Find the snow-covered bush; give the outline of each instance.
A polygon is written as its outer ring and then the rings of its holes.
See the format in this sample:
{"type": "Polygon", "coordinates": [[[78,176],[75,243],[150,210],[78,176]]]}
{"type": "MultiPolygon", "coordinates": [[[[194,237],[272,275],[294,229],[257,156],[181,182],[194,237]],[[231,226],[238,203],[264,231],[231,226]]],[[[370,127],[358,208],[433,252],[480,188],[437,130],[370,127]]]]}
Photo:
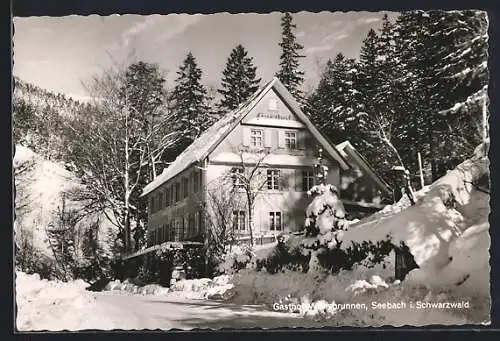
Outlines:
{"type": "Polygon", "coordinates": [[[308,255],[304,255],[299,246],[290,239],[286,242],[277,244],[266,258],[256,260],[256,268],[258,271],[265,270],[272,274],[287,269],[296,271],[307,272],[310,256],[308,255]]]}
{"type": "Polygon", "coordinates": [[[256,259],[256,255],[251,246],[245,244],[239,245],[232,246],[231,251],[228,251],[224,256],[223,262],[220,263],[218,267],[218,272],[222,274],[231,274],[239,271],[246,268],[255,266],[256,259]]]}

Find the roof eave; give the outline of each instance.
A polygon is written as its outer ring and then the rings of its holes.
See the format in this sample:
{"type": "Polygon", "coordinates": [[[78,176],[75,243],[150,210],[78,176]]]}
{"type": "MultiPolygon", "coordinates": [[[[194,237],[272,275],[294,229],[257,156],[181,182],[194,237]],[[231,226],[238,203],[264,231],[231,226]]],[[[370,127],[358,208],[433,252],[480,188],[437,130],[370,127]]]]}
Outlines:
{"type": "Polygon", "coordinates": [[[292,109],[303,121],[307,127],[325,148],[332,158],[336,160],[339,164],[343,170],[347,170],[351,168],[346,160],[336,148],[334,144],[317,129],[312,123],[307,116],[301,109],[298,103],[288,91],[282,83],[275,77],[275,82],[273,82],[273,85],[280,96],[282,96],[292,109]]]}
{"type": "Polygon", "coordinates": [[[362,154],[359,153],[349,141],[347,141],[346,148],[356,155],[359,160],[368,171],[369,175],[379,186],[382,189],[386,191],[386,193],[390,193],[391,192],[390,187],[373,169],[369,164],[362,154]]]}

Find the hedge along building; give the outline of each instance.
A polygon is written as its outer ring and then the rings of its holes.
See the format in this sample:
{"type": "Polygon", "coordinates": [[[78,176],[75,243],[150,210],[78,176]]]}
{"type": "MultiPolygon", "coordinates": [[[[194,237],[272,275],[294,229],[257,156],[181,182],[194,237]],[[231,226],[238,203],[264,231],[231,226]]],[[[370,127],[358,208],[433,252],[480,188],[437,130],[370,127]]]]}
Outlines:
{"type": "MultiPolygon", "coordinates": [[[[153,181],[144,188],[142,196],[148,198],[149,205],[148,222],[148,246],[171,241],[202,241],[207,229],[228,228],[241,236],[249,236],[251,227],[254,238],[302,230],[305,210],[308,203],[307,191],[314,185],[315,179],[313,166],[316,162],[319,148],[323,149],[324,163],[328,168],[327,182],[340,187],[343,175],[353,178],[351,170],[360,168],[362,173],[366,170],[359,166],[359,159],[344,151],[340,151],[324,137],[301,110],[298,104],[278,79],[274,78],[233,111],[224,116],[208,129],[184,151],[153,181]],[[252,204],[251,210],[247,205],[250,197],[252,204]]],[[[371,169],[366,176],[357,177],[368,181],[362,187],[374,188],[369,196],[363,196],[363,202],[372,202],[387,189],[371,169]]]]}

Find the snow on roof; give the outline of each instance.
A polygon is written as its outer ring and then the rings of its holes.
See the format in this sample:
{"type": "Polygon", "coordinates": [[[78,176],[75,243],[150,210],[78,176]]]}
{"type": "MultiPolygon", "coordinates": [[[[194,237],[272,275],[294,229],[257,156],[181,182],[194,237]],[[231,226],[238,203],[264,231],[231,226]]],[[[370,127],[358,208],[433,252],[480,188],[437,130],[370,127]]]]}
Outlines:
{"type": "Polygon", "coordinates": [[[174,162],[169,167],[165,168],[161,174],[144,188],[141,196],[148,194],[169,180],[183,171],[191,165],[204,159],[210,152],[212,148],[218,144],[220,140],[226,136],[233,128],[255,105],[260,99],[272,86],[278,78],[274,78],[253,94],[247,101],[243,103],[236,109],[228,113],[222,117],[204,132],[176,158],[174,162]]]}
{"type": "Polygon", "coordinates": [[[352,155],[354,160],[358,163],[358,165],[362,168],[368,173],[367,175],[371,177],[381,188],[387,192],[390,192],[390,188],[388,184],[376,173],[366,160],[356,149],[348,140],[343,142],[336,145],[337,150],[338,150],[344,158],[349,154],[345,150],[349,150],[355,155],[352,155]]]}

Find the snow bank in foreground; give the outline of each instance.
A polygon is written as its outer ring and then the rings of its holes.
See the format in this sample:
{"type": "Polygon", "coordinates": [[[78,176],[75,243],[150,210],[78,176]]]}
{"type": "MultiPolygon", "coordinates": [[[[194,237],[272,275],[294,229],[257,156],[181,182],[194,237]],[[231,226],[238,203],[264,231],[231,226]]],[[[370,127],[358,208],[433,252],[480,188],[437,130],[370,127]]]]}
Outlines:
{"type": "Polygon", "coordinates": [[[450,325],[473,324],[486,324],[489,320],[489,299],[481,295],[465,295],[462,291],[450,290],[432,290],[406,282],[394,281],[391,271],[376,267],[371,269],[360,266],[350,271],[342,270],[339,274],[322,277],[315,275],[290,271],[274,274],[247,271],[241,272],[235,276],[233,294],[229,301],[235,304],[262,304],[273,310],[278,310],[300,315],[307,319],[313,319],[327,326],[376,326],[391,325],[395,326],[412,325],[420,326],[433,324],[450,325]],[[447,303],[460,304],[462,308],[446,308],[447,303]],[[443,304],[443,308],[425,307],[424,304],[439,304],[443,304]],[[388,307],[402,303],[406,305],[397,309],[388,307]]]}
{"type": "Polygon", "coordinates": [[[109,291],[120,291],[132,294],[153,295],[163,295],[169,293],[169,288],[163,287],[159,285],[155,284],[151,284],[147,285],[141,287],[129,282],[128,279],[121,283],[119,280],[115,280],[108,283],[104,289],[104,290],[109,291]]]}
{"type": "Polygon", "coordinates": [[[81,322],[87,316],[89,311],[93,305],[94,299],[93,295],[84,289],[89,285],[81,280],[64,283],[66,282],[42,280],[37,274],[29,275],[22,272],[16,272],[16,299],[17,307],[16,324],[18,330],[61,330],[61,321],[64,321],[63,329],[68,330],[74,330],[78,329],[81,322]]]}
{"type": "Polygon", "coordinates": [[[113,281],[107,284],[105,288],[106,291],[122,291],[130,294],[149,295],[167,295],[192,299],[226,299],[230,297],[232,289],[234,285],[230,283],[231,277],[227,275],[222,275],[212,279],[206,278],[183,280],[178,281],[168,288],[155,284],[146,285],[141,287],[133,284],[126,280],[123,283],[118,280],[113,281]]]}

